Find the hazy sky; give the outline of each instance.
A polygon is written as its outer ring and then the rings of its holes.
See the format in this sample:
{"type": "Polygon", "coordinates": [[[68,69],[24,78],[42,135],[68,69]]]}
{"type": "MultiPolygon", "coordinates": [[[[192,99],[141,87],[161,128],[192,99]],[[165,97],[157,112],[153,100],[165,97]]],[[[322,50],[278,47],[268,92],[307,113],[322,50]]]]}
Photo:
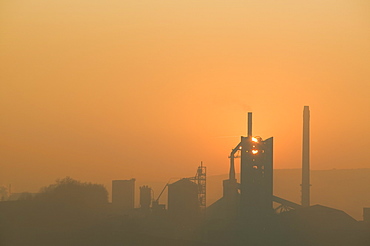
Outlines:
{"type": "Polygon", "coordinates": [[[194,175],[200,160],[208,167],[208,175],[227,173],[229,151],[239,143],[239,137],[226,137],[246,135],[245,112],[253,111],[254,134],[266,138],[274,135],[274,168],[299,168],[301,164],[302,111],[305,104],[311,108],[312,169],[370,168],[370,2],[366,0],[288,0],[282,1],[212,0],[111,0],[1,0],[0,6],[0,184],[13,184],[14,191],[34,191],[58,178],[69,176],[80,180],[108,184],[112,179],[167,180],[172,177],[185,177],[194,175]]]}

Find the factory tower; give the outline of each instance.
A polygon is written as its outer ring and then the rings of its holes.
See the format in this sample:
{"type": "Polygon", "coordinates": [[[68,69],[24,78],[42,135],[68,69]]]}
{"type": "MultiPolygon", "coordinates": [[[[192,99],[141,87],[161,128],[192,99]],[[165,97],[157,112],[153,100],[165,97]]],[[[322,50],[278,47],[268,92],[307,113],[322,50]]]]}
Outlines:
{"type": "Polygon", "coordinates": [[[304,106],[303,115],[303,135],[302,156],[302,181],[301,188],[302,196],[301,200],[302,206],[307,207],[311,206],[310,205],[310,113],[309,106],[304,106]]]}
{"type": "Polygon", "coordinates": [[[241,153],[241,184],[240,188],[241,196],[241,215],[250,217],[252,215],[261,214],[259,213],[267,214],[273,212],[272,202],[273,198],[273,137],[263,141],[262,138],[253,136],[252,133],[252,113],[248,113],[248,133],[247,137],[241,137],[240,147],[241,153]]]}
{"type": "Polygon", "coordinates": [[[248,112],[248,130],[246,138],[242,136],[240,142],[232,151],[230,155],[230,169],[228,185],[231,189],[234,182],[236,184],[234,162],[234,158],[236,158],[236,154],[240,151],[241,164],[240,190],[240,215],[243,217],[248,217],[259,216],[262,214],[269,214],[273,212],[273,139],[272,137],[266,140],[252,135],[252,113],[248,112]]]}

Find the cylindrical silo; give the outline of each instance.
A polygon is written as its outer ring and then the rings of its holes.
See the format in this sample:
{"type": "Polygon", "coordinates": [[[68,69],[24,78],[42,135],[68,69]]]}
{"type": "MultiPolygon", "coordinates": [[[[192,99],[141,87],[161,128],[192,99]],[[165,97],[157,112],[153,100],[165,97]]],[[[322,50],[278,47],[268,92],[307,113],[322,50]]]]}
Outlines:
{"type": "Polygon", "coordinates": [[[190,220],[194,219],[199,216],[200,210],[200,206],[198,198],[198,188],[197,184],[188,179],[184,178],[174,183],[168,185],[168,211],[170,215],[177,219],[186,220],[190,220]]]}
{"type": "Polygon", "coordinates": [[[151,204],[152,196],[152,189],[148,186],[145,185],[140,187],[140,207],[143,209],[149,209],[151,204]]]}

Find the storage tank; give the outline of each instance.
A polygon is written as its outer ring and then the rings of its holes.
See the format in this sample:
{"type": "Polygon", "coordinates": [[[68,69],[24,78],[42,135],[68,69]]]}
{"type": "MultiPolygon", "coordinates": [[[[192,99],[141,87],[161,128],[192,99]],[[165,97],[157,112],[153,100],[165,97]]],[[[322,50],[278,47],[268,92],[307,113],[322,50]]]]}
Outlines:
{"type": "Polygon", "coordinates": [[[363,209],[363,221],[368,222],[366,223],[370,223],[370,207],[366,207],[364,208],[363,209]]]}
{"type": "Polygon", "coordinates": [[[200,215],[200,205],[198,199],[198,188],[197,184],[186,178],[185,178],[178,181],[168,185],[168,211],[171,216],[176,219],[185,220],[192,220],[200,215]]]}
{"type": "Polygon", "coordinates": [[[145,185],[140,187],[140,208],[145,209],[149,209],[151,204],[152,196],[152,189],[148,186],[145,185]]]}

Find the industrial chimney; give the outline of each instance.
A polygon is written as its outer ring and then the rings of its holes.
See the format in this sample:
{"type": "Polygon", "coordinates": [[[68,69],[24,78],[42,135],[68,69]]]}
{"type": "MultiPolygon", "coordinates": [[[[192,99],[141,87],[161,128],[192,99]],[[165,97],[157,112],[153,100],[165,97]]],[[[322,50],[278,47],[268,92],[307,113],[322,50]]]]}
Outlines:
{"type": "Polygon", "coordinates": [[[309,106],[304,106],[303,117],[303,135],[302,156],[302,182],[301,186],[302,198],[301,202],[303,207],[309,207],[310,205],[310,115],[309,106]]]}
{"type": "Polygon", "coordinates": [[[248,114],[247,119],[248,117],[247,124],[247,136],[250,137],[252,136],[252,112],[248,112],[248,114]]]}

